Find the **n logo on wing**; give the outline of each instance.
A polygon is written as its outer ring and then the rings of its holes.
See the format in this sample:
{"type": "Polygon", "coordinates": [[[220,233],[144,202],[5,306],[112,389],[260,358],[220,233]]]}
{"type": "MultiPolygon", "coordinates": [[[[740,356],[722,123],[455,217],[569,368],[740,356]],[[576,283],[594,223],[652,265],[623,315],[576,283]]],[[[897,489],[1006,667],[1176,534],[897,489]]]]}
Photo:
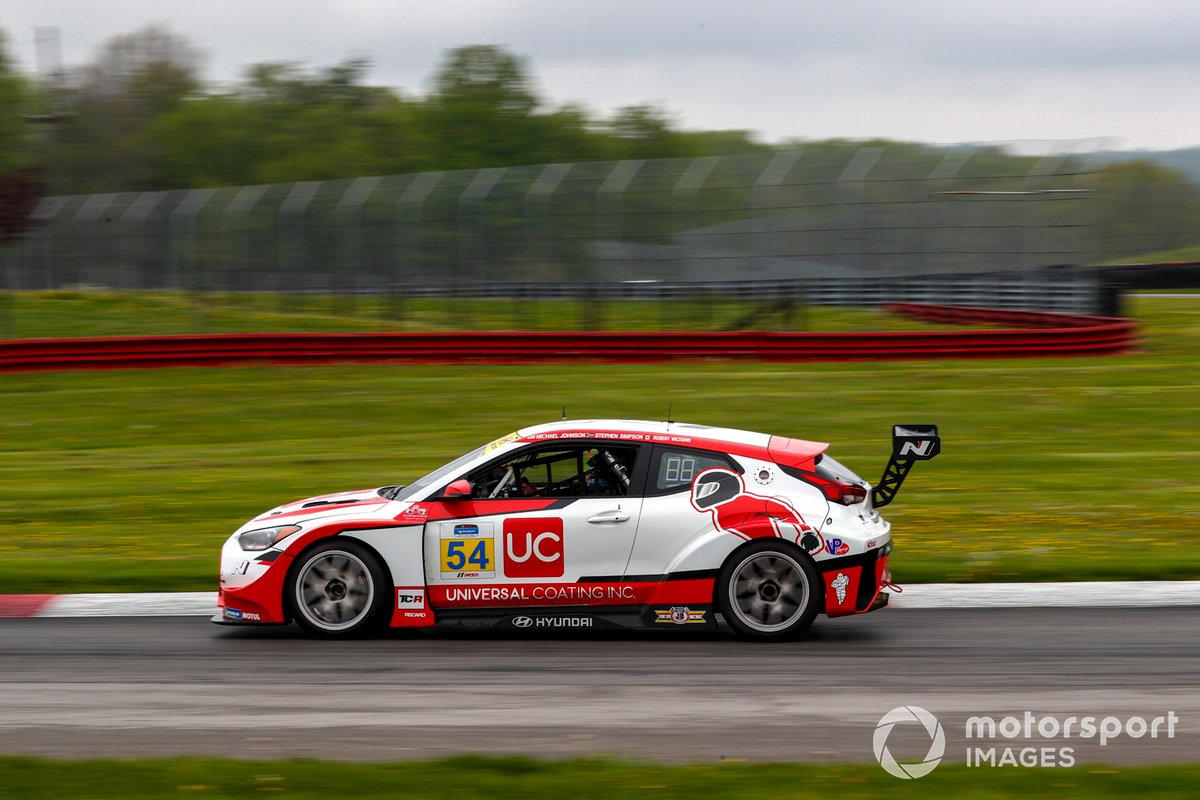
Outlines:
{"type": "Polygon", "coordinates": [[[920,442],[908,441],[904,442],[898,455],[901,457],[912,454],[923,457],[929,455],[932,449],[934,442],[933,440],[925,440],[920,442]]]}

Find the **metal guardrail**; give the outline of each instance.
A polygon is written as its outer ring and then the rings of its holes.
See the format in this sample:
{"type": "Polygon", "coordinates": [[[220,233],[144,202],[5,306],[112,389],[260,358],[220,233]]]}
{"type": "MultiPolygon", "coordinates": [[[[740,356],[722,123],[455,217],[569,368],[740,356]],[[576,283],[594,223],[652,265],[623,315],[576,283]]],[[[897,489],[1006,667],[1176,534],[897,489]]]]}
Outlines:
{"type": "Polygon", "coordinates": [[[875,306],[901,302],[934,303],[996,308],[1041,309],[1075,313],[1096,313],[1099,282],[1096,274],[1088,269],[1072,271],[922,276],[869,280],[818,279],[798,280],[678,282],[659,281],[574,283],[482,282],[466,284],[428,283],[400,287],[399,294],[409,297],[515,300],[587,300],[602,302],[736,301],[831,306],[875,306]]]}

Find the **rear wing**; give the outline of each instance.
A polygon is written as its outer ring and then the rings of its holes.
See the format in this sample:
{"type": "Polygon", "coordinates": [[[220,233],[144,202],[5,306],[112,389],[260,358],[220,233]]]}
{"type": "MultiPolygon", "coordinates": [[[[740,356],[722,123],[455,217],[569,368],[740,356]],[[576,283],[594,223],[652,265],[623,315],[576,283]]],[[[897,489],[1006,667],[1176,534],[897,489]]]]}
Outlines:
{"type": "Polygon", "coordinates": [[[936,425],[894,425],[893,430],[893,443],[892,452],[881,479],[872,490],[872,506],[879,509],[889,504],[895,497],[912,466],[917,461],[931,460],[939,454],[941,445],[936,425]]]}

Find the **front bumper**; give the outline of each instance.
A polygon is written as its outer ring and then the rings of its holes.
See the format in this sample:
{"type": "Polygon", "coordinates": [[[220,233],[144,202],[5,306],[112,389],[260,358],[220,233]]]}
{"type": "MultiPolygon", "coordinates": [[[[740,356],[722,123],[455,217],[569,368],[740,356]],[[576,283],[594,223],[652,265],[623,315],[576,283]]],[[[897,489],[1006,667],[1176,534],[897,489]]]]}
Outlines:
{"type": "Polygon", "coordinates": [[[260,619],[244,619],[244,613],[239,611],[243,616],[228,616],[225,608],[223,608],[210,618],[210,622],[221,625],[237,627],[254,627],[283,625],[287,624],[286,621],[272,622],[267,622],[260,619]]]}
{"type": "Polygon", "coordinates": [[[222,624],[242,624],[285,623],[289,621],[283,603],[286,576],[292,560],[292,555],[275,549],[253,552],[241,550],[233,537],[223,547],[218,598],[219,612],[211,621],[222,624]]]}

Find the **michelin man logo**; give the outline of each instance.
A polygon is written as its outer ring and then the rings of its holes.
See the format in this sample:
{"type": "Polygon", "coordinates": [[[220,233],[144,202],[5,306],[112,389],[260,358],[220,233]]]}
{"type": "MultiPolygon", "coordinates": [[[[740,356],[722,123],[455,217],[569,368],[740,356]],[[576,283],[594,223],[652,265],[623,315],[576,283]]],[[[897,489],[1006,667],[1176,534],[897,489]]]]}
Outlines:
{"type": "Polygon", "coordinates": [[[840,571],[831,583],[831,585],[835,590],[839,605],[844,602],[846,594],[846,590],[849,583],[849,578],[842,573],[840,571]]]}
{"type": "Polygon", "coordinates": [[[936,717],[925,709],[915,706],[902,706],[887,712],[878,723],[873,738],[873,746],[875,757],[884,770],[895,777],[903,779],[917,779],[929,773],[941,762],[945,748],[945,737],[943,729],[936,717]],[[896,761],[887,747],[887,740],[895,724],[904,722],[916,722],[922,725],[930,736],[931,744],[925,757],[921,762],[903,764],[896,761]]]}

